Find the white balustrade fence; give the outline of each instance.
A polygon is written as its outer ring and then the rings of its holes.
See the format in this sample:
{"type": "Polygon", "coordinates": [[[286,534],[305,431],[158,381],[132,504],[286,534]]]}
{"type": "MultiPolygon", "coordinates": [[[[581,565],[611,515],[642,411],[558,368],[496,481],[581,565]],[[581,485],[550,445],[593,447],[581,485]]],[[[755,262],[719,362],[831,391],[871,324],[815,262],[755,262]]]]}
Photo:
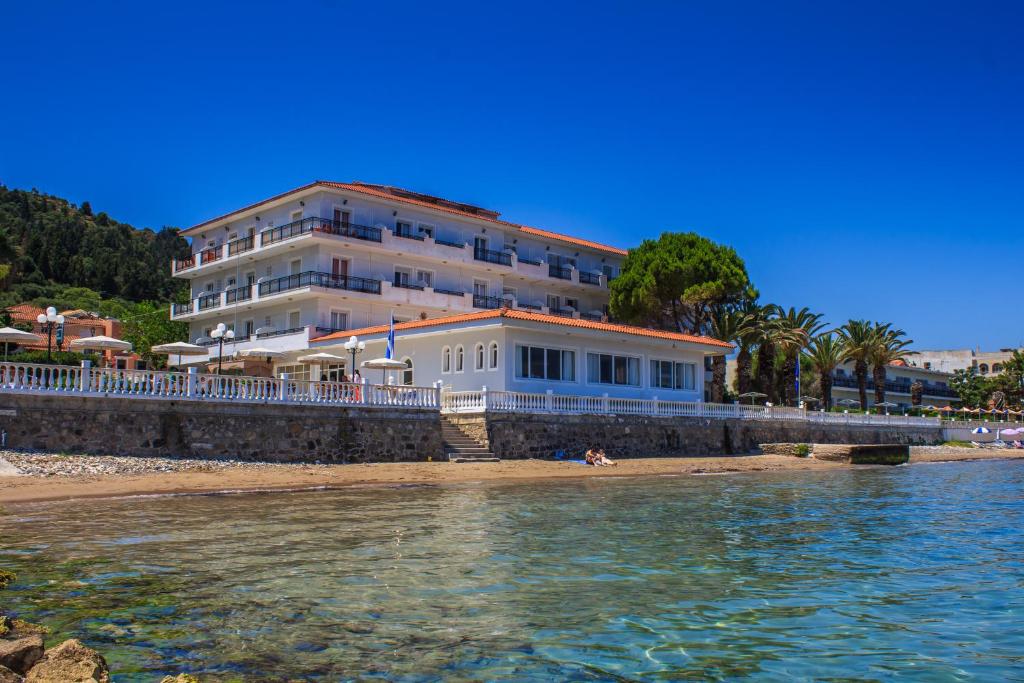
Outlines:
{"type": "Polygon", "coordinates": [[[771,421],[800,421],[824,424],[940,426],[939,418],[916,417],[897,415],[869,415],[857,413],[826,413],[788,407],[673,401],[664,401],[657,399],[631,399],[602,396],[576,396],[547,393],[543,394],[484,390],[479,391],[457,392],[444,391],[441,395],[441,411],[447,413],[514,412],[525,413],[632,415],[658,417],[686,417],[720,419],[726,418],[771,421]]]}
{"type": "Polygon", "coordinates": [[[65,395],[164,398],[179,400],[279,403],[425,408],[439,409],[439,388],[398,385],[376,385],[360,383],[325,382],[246,376],[200,374],[192,370],[188,372],[171,372],[147,370],[123,370],[108,368],[93,368],[85,361],[81,367],[11,363],[0,363],[0,392],[17,393],[39,393],[65,395]]]}

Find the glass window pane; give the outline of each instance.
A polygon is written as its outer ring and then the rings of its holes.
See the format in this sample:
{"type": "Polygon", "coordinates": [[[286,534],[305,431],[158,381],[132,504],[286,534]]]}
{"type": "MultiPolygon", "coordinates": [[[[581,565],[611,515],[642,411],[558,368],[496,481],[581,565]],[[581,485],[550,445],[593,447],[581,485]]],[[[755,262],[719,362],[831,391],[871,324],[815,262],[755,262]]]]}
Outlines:
{"type": "Polygon", "coordinates": [[[528,376],[529,360],[529,349],[525,346],[519,346],[516,356],[516,377],[524,378],[528,376]]]}
{"type": "Polygon", "coordinates": [[[544,364],[544,349],[537,347],[530,347],[530,371],[529,376],[532,378],[541,379],[545,379],[544,364]]]}
{"type": "Polygon", "coordinates": [[[628,358],[628,381],[631,386],[639,386],[640,383],[639,378],[640,372],[639,359],[630,357],[632,358],[628,358]]]}
{"type": "Polygon", "coordinates": [[[602,354],[600,357],[600,382],[609,384],[613,383],[613,361],[612,356],[602,354]]]}
{"type": "Polygon", "coordinates": [[[566,381],[575,381],[575,352],[571,351],[562,351],[562,379],[566,381]]]}
{"type": "Polygon", "coordinates": [[[549,349],[547,351],[547,379],[561,379],[561,353],[559,350],[549,349]]]}

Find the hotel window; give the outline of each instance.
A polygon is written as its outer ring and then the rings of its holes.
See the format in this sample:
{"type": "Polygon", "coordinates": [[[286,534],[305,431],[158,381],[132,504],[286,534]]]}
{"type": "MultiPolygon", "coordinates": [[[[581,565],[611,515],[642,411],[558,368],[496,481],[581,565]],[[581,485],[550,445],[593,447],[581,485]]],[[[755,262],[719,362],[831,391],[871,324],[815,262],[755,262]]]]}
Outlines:
{"type": "Polygon", "coordinates": [[[413,235],[412,230],[412,224],[406,221],[399,221],[401,220],[395,222],[395,234],[406,237],[410,237],[413,235]]]}
{"type": "Polygon", "coordinates": [[[403,361],[405,365],[405,369],[401,370],[402,384],[407,386],[411,386],[414,384],[413,373],[413,361],[409,358],[405,358],[403,361]]]}
{"type": "Polygon", "coordinates": [[[435,229],[433,225],[422,223],[418,223],[418,231],[421,236],[433,238],[435,229]]]}
{"type": "Polygon", "coordinates": [[[278,366],[275,370],[275,375],[279,378],[286,372],[289,376],[289,380],[304,381],[308,381],[310,378],[311,365],[297,364],[295,365],[284,365],[278,366]]]}
{"type": "Polygon", "coordinates": [[[696,363],[682,363],[669,361],[651,360],[651,386],[657,388],[691,390],[695,389],[696,381],[696,363]]]}
{"type": "Polygon", "coordinates": [[[502,296],[503,300],[510,304],[517,299],[517,289],[512,287],[503,287],[502,296]]]}
{"type": "Polygon", "coordinates": [[[566,298],[566,305],[567,307],[577,311],[580,310],[579,303],[578,299],[574,298],[566,298]]]}
{"type": "Polygon", "coordinates": [[[332,310],[330,313],[330,328],[333,330],[343,330],[348,329],[348,313],[345,311],[332,310]]]}
{"type": "Polygon", "coordinates": [[[575,381],[575,351],[526,346],[517,346],[516,361],[516,377],[524,379],[541,379],[559,381],[575,381]]]}
{"type": "Polygon", "coordinates": [[[498,342],[492,341],[489,346],[488,356],[489,358],[489,364],[488,369],[493,370],[497,369],[499,360],[498,347],[498,342]]]}
{"type": "Polygon", "coordinates": [[[455,347],[455,372],[459,373],[463,372],[464,368],[464,348],[461,344],[455,347]]]}
{"type": "Polygon", "coordinates": [[[393,283],[397,287],[407,287],[410,283],[410,272],[405,269],[401,269],[395,268],[393,283]]]}
{"type": "Polygon", "coordinates": [[[351,212],[346,210],[335,208],[333,211],[333,219],[334,223],[338,224],[342,227],[346,228],[350,226],[351,222],[351,212]]]}
{"type": "Polygon", "coordinates": [[[296,222],[302,220],[303,216],[303,212],[300,208],[300,210],[292,211],[291,214],[291,221],[296,222]]]}
{"type": "Polygon", "coordinates": [[[442,350],[442,373],[450,373],[451,369],[451,351],[450,347],[445,346],[442,350]]]}
{"type": "Polygon", "coordinates": [[[636,357],[607,354],[587,353],[588,382],[594,383],[633,386],[640,386],[640,360],[636,357]]]}
{"type": "Polygon", "coordinates": [[[601,269],[607,280],[612,280],[614,277],[614,270],[612,266],[606,264],[602,265],[601,269]]]}
{"type": "Polygon", "coordinates": [[[433,287],[433,272],[424,270],[417,270],[416,275],[417,285],[424,287],[433,287]]]}
{"type": "Polygon", "coordinates": [[[559,296],[555,295],[548,294],[546,298],[546,303],[549,310],[555,311],[560,310],[561,306],[561,300],[559,296]]]}
{"type": "Polygon", "coordinates": [[[480,371],[484,370],[485,362],[485,346],[481,343],[477,343],[474,348],[474,371],[480,371]]]}
{"type": "Polygon", "coordinates": [[[300,321],[301,311],[291,311],[288,315],[288,329],[294,329],[300,327],[300,321]]]}
{"type": "Polygon", "coordinates": [[[243,322],[243,336],[247,338],[252,336],[254,329],[254,320],[247,320],[243,322]]]}

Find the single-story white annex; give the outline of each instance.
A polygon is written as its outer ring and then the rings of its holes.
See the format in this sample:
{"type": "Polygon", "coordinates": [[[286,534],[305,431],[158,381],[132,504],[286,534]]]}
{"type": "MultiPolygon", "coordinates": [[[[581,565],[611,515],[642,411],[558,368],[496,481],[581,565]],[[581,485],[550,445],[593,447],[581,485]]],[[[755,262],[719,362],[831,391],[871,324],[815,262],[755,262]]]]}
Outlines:
{"type": "MultiPolygon", "coordinates": [[[[408,370],[392,373],[392,382],[428,386],[440,380],[446,389],[454,391],[477,391],[484,387],[497,391],[568,394],[683,401],[703,401],[705,357],[731,353],[733,345],[711,338],[506,308],[395,324],[395,358],[404,362],[408,370]]],[[[356,363],[384,356],[389,325],[380,325],[330,334],[310,341],[310,352],[322,351],[348,357],[344,345],[353,335],[367,344],[356,363]]],[[[363,370],[362,375],[371,382],[381,382],[383,370],[363,370]]]]}

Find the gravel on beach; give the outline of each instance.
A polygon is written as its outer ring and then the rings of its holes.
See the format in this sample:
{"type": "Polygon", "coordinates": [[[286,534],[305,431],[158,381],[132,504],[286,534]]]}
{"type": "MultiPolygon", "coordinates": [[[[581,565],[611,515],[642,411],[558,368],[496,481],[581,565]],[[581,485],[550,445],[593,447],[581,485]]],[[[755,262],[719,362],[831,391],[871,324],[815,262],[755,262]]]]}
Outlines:
{"type": "MultiPolygon", "coordinates": [[[[110,475],[143,474],[165,472],[211,472],[229,469],[250,469],[255,470],[296,467],[296,464],[245,461],[229,459],[197,459],[193,458],[71,455],[0,450],[0,464],[5,461],[17,469],[20,475],[50,477],[94,475],[110,475]]],[[[303,468],[315,467],[320,464],[302,463],[303,468]]]]}

